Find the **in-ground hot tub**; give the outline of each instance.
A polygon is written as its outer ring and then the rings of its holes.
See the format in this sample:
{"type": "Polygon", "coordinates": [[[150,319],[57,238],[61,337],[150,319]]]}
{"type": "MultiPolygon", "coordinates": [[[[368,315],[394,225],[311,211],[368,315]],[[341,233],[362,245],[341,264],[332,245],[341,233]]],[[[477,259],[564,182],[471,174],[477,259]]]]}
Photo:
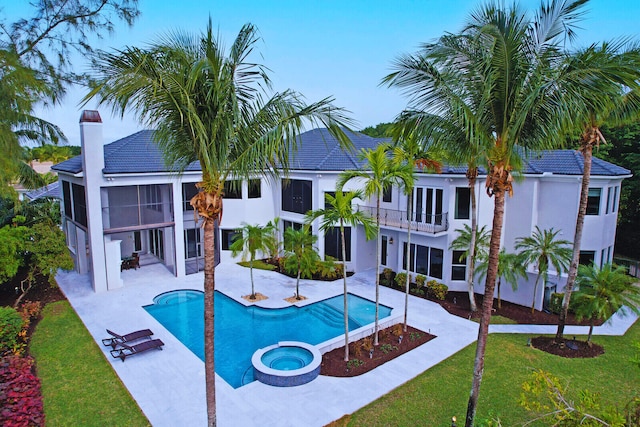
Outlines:
{"type": "Polygon", "coordinates": [[[301,385],[310,382],[320,374],[322,355],[316,347],[307,343],[292,341],[285,341],[268,347],[257,350],[252,357],[255,379],[265,384],[281,387],[287,387],[301,385]]]}

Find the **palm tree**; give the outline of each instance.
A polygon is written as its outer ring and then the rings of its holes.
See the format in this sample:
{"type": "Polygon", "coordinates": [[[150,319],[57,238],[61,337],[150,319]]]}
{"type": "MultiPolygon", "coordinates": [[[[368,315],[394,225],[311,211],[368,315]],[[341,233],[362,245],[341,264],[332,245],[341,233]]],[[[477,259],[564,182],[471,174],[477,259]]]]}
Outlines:
{"type": "MultiPolygon", "coordinates": [[[[476,262],[483,259],[486,261],[488,258],[488,253],[491,231],[486,229],[486,225],[478,229],[476,222],[474,231],[473,225],[476,221],[472,221],[472,227],[465,223],[462,229],[455,230],[458,234],[456,238],[451,242],[449,249],[454,250],[464,251],[463,255],[467,262],[467,276],[470,305],[471,311],[476,311],[475,294],[473,283],[475,275],[476,262]],[[469,277],[472,272],[473,276],[469,277]]],[[[472,193],[475,191],[472,189],[472,193]]]]}
{"type": "Polygon", "coordinates": [[[341,191],[346,183],[353,179],[364,182],[364,196],[370,198],[375,196],[376,202],[376,233],[377,237],[376,254],[376,281],[375,286],[376,290],[375,307],[374,346],[379,344],[378,334],[379,330],[379,279],[380,257],[380,209],[381,197],[385,189],[398,185],[403,181],[407,182],[412,178],[413,169],[411,165],[392,162],[388,155],[391,148],[389,144],[384,143],[379,145],[374,149],[363,149],[359,157],[366,162],[365,169],[361,170],[344,171],[340,175],[337,182],[337,190],[341,191]]]}
{"type": "Polygon", "coordinates": [[[333,228],[338,223],[340,232],[343,270],[344,319],[345,337],[345,362],[349,361],[349,343],[347,277],[346,260],[346,244],[344,228],[345,224],[354,227],[358,225],[362,225],[364,229],[367,241],[375,237],[375,226],[372,219],[361,211],[353,211],[352,202],[356,199],[364,199],[363,191],[355,191],[345,193],[337,190],[334,197],[330,193],[325,194],[326,208],[308,212],[306,215],[306,222],[310,224],[318,218],[322,217],[321,224],[319,229],[325,232],[333,228]]]}
{"type": "Polygon", "coordinates": [[[553,231],[553,228],[541,231],[537,225],[531,237],[517,238],[515,244],[515,249],[520,251],[518,255],[525,265],[536,264],[537,275],[534,286],[531,310],[532,314],[535,309],[535,305],[537,297],[537,288],[541,277],[546,286],[548,279],[548,270],[552,265],[558,276],[562,273],[568,270],[571,259],[571,242],[566,240],[557,240],[556,238],[560,230],[553,231]]]}
{"type": "Polygon", "coordinates": [[[253,179],[258,175],[275,178],[289,167],[290,154],[296,149],[296,141],[306,119],[327,126],[337,139],[348,147],[350,142],[341,128],[348,122],[341,109],[334,107],[328,98],[310,105],[304,103],[299,94],[290,90],[272,94],[269,76],[265,67],[249,59],[259,39],[256,27],[250,24],[244,25],[228,51],[214,35],[210,21],[206,32],[194,35],[179,31],[169,33],[144,48],[128,47],[121,51],[100,53],[94,63],[96,86],[85,96],[85,103],[96,96],[99,104],[111,105],[114,113],[123,116],[133,111],[144,126],[155,129],[154,139],[163,153],[167,166],[180,173],[193,161],[199,162],[202,172],[201,191],[191,199],[192,206],[204,223],[205,363],[208,425],[216,425],[214,353],[214,294],[215,286],[214,239],[215,227],[221,223],[224,183],[229,179],[253,179]]]}
{"type": "Polygon", "coordinates": [[[636,122],[640,116],[640,91],[637,84],[640,79],[640,48],[634,45],[626,49],[625,43],[617,42],[590,46],[570,56],[567,61],[567,67],[577,69],[595,68],[602,69],[601,78],[593,83],[594,88],[588,87],[585,97],[587,101],[579,111],[580,115],[576,122],[581,127],[580,150],[583,156],[583,172],[580,199],[573,242],[573,254],[564,293],[562,308],[559,318],[556,336],[558,340],[562,339],[570,302],[572,290],[577,276],[583,229],[587,206],[593,148],[606,141],[600,130],[601,124],[620,125],[636,122]],[[634,88],[633,92],[627,89],[634,88]]]}
{"type": "Polygon", "coordinates": [[[263,227],[258,225],[252,225],[244,223],[242,228],[238,229],[234,237],[230,248],[234,257],[241,253],[243,261],[249,260],[251,283],[251,293],[249,298],[252,300],[256,299],[253,274],[253,263],[258,252],[262,253],[266,253],[268,249],[268,242],[274,230],[268,225],[263,227]]]}
{"type": "Polygon", "coordinates": [[[296,279],[296,299],[301,300],[299,289],[299,282],[301,277],[311,277],[315,268],[315,264],[319,257],[314,247],[317,240],[317,236],[310,233],[310,228],[306,225],[301,228],[297,229],[290,227],[285,230],[284,239],[285,250],[290,254],[287,258],[295,263],[296,279]]]}
{"type": "MultiPolygon", "coordinates": [[[[513,195],[512,172],[522,168],[522,155],[530,150],[553,148],[560,133],[570,125],[572,97],[569,92],[571,79],[556,65],[560,62],[564,38],[574,36],[573,29],[581,14],[584,0],[552,0],[543,3],[533,19],[516,5],[507,8],[500,2],[490,2],[474,11],[461,33],[442,36],[436,42],[424,45],[419,54],[402,57],[395,64],[396,71],[388,77],[392,85],[403,88],[410,97],[411,110],[427,112],[443,116],[456,139],[461,130],[485,152],[487,171],[486,190],[488,195],[494,198],[494,210],[487,276],[474,365],[473,381],[468,405],[465,426],[472,427],[474,420],[484,366],[484,358],[497,272],[506,195],[513,195]]],[[[446,139],[440,138],[433,142],[446,148],[446,139]]]]}
{"type": "MultiPolygon", "coordinates": [[[[441,172],[441,163],[431,158],[429,154],[423,150],[423,145],[419,144],[415,135],[410,134],[397,140],[393,151],[393,160],[401,165],[406,164],[411,166],[411,172],[410,179],[405,179],[401,181],[404,191],[408,198],[407,225],[407,248],[411,248],[411,233],[413,214],[413,190],[415,178],[415,167],[422,169],[426,168],[439,173],[441,172]]],[[[407,273],[405,283],[405,296],[404,313],[403,330],[407,333],[408,321],[408,301],[409,293],[410,275],[407,273]]],[[[403,125],[398,122],[397,126],[402,129],[403,125]]]]}
{"type": "MultiPolygon", "coordinates": [[[[518,279],[527,277],[526,269],[519,256],[513,253],[508,253],[503,247],[499,254],[499,259],[497,281],[496,287],[498,304],[498,308],[501,309],[501,283],[503,279],[507,283],[511,284],[513,290],[515,291],[518,286],[518,279]]],[[[480,261],[476,270],[476,274],[481,277],[485,277],[488,266],[488,253],[479,253],[479,261],[480,261]]]]}
{"type": "Polygon", "coordinates": [[[610,264],[606,264],[601,269],[594,264],[588,266],[580,265],[577,281],[577,289],[574,295],[574,304],[576,315],[579,320],[586,318],[591,319],[587,342],[590,342],[595,320],[608,318],[619,310],[624,316],[626,307],[636,314],[640,314],[640,287],[634,278],[626,274],[625,266],[614,267],[610,264]]]}

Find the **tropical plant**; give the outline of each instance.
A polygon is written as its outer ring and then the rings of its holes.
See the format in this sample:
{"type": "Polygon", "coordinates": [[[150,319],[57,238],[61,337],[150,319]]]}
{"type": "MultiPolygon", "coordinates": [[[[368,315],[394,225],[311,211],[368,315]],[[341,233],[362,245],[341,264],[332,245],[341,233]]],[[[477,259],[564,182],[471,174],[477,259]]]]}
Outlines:
{"type": "MultiPolygon", "coordinates": [[[[426,169],[441,173],[441,163],[431,158],[429,153],[424,150],[424,144],[419,144],[415,134],[408,134],[396,141],[393,151],[393,160],[400,165],[406,164],[411,167],[411,175],[406,179],[401,180],[402,187],[408,198],[407,227],[407,247],[411,248],[411,234],[413,215],[413,197],[415,177],[415,168],[426,169]]],[[[404,331],[407,331],[409,284],[409,277],[407,274],[405,285],[404,319],[403,324],[404,331]]],[[[396,125],[402,130],[402,124],[396,125]]]]}
{"type": "Polygon", "coordinates": [[[286,263],[294,266],[296,274],[296,299],[300,300],[299,286],[300,278],[310,278],[316,268],[316,262],[319,258],[314,246],[317,240],[317,236],[310,233],[309,227],[305,225],[301,228],[297,229],[290,227],[285,230],[284,237],[285,251],[289,252],[286,258],[286,263]]]}
{"type": "Polygon", "coordinates": [[[271,232],[266,241],[267,247],[267,252],[269,257],[271,261],[277,261],[280,256],[282,249],[282,243],[280,239],[280,227],[279,225],[280,221],[280,217],[275,217],[274,219],[268,222],[266,226],[271,230],[271,232]]]}
{"type": "Polygon", "coordinates": [[[297,138],[306,120],[326,126],[344,147],[352,145],[342,130],[349,123],[341,109],[332,105],[330,97],[308,106],[299,94],[290,90],[272,94],[269,76],[265,67],[249,59],[259,39],[256,27],[250,24],[243,26],[228,52],[215,36],[210,22],[204,34],[193,35],[180,31],[171,32],[144,48],[128,47],[115,53],[101,52],[94,64],[96,85],[84,99],[98,98],[98,103],[110,105],[114,112],[122,116],[133,111],[143,125],[155,129],[154,140],[159,146],[168,165],[178,173],[195,161],[199,162],[202,173],[201,190],[190,202],[204,223],[205,357],[205,372],[208,424],[216,424],[214,352],[214,291],[215,287],[214,240],[215,227],[221,222],[224,184],[229,179],[255,179],[258,175],[274,179],[289,168],[290,155],[295,151],[297,138]]]}
{"type": "Polygon", "coordinates": [[[265,253],[268,249],[268,241],[273,232],[269,225],[263,227],[258,225],[252,225],[244,223],[242,227],[236,230],[237,232],[234,236],[230,248],[232,252],[232,256],[236,257],[238,254],[242,253],[242,261],[249,261],[251,284],[251,293],[249,299],[256,300],[253,273],[253,263],[258,252],[265,253]]]}
{"type": "MultiPolygon", "coordinates": [[[[514,291],[518,288],[518,279],[527,277],[526,268],[519,256],[513,253],[507,253],[503,247],[499,254],[498,272],[496,289],[497,295],[498,308],[501,308],[501,285],[503,278],[506,283],[509,283],[514,291]]],[[[479,263],[476,270],[476,274],[481,277],[485,277],[488,266],[488,258],[486,254],[479,258],[479,263]]]]}
{"type": "Polygon", "coordinates": [[[336,191],[335,196],[328,193],[325,194],[325,208],[312,211],[307,213],[305,220],[309,224],[321,217],[319,229],[325,232],[338,225],[340,233],[341,253],[343,272],[344,325],[345,333],[345,353],[344,360],[349,361],[349,339],[348,335],[349,331],[346,255],[345,224],[355,228],[359,225],[363,226],[367,240],[369,240],[375,237],[375,226],[373,220],[361,211],[354,211],[352,204],[354,200],[364,198],[363,192],[358,190],[350,192],[336,191]]]}
{"type": "Polygon", "coordinates": [[[568,56],[566,68],[579,70],[588,68],[601,70],[600,74],[585,83],[583,88],[585,101],[580,108],[574,111],[576,124],[580,129],[580,151],[583,156],[583,172],[580,197],[573,242],[573,253],[565,289],[563,303],[556,335],[558,339],[562,339],[574,283],[577,276],[584,220],[586,214],[591,171],[593,149],[606,141],[601,131],[601,126],[605,123],[612,125],[618,125],[637,122],[640,117],[640,47],[636,44],[628,46],[623,42],[603,43],[599,45],[592,45],[568,56]]]}
{"type": "Polygon", "coordinates": [[[360,160],[364,160],[366,163],[363,170],[344,171],[340,175],[337,182],[337,190],[342,191],[345,184],[351,180],[363,181],[363,192],[365,197],[376,199],[376,234],[377,238],[376,253],[376,284],[374,342],[375,347],[379,344],[379,297],[380,241],[380,209],[381,197],[385,190],[403,182],[409,182],[412,177],[413,169],[411,165],[394,162],[388,157],[391,146],[387,143],[378,145],[375,149],[363,149],[359,155],[360,160]]]}
{"type": "Polygon", "coordinates": [[[521,237],[516,239],[515,245],[515,249],[520,251],[518,255],[523,263],[527,265],[535,264],[537,272],[537,276],[534,285],[531,312],[534,313],[537,296],[537,289],[541,277],[545,286],[548,280],[548,270],[552,266],[558,276],[562,273],[568,270],[571,259],[571,242],[566,240],[556,239],[560,231],[551,229],[541,231],[537,225],[533,233],[530,237],[521,237]]]}
{"type": "MultiPolygon", "coordinates": [[[[570,126],[572,100],[579,99],[571,89],[572,78],[578,78],[577,72],[559,67],[565,39],[574,37],[573,30],[581,15],[585,0],[551,0],[543,3],[532,18],[516,5],[506,8],[502,2],[489,2],[473,12],[461,33],[444,35],[434,42],[424,45],[419,54],[402,56],[395,64],[396,71],[386,78],[392,85],[405,89],[410,98],[410,110],[440,115],[444,124],[432,142],[446,149],[448,132],[457,141],[462,129],[465,138],[478,146],[486,159],[487,175],[485,186],[488,195],[494,198],[494,210],[487,276],[473,372],[473,381],[468,406],[465,425],[471,427],[474,421],[484,365],[484,357],[496,280],[504,214],[505,196],[513,194],[513,172],[522,168],[522,157],[527,151],[553,148],[558,142],[558,136],[570,126]]],[[[582,78],[588,79],[593,70],[583,70],[582,78]]]]}
{"type": "MultiPolygon", "coordinates": [[[[457,237],[450,243],[449,250],[463,251],[462,255],[467,263],[467,284],[471,311],[476,311],[475,294],[473,279],[476,275],[475,270],[478,262],[483,262],[487,265],[489,245],[491,235],[491,231],[486,229],[486,225],[484,225],[478,230],[477,223],[474,231],[473,222],[471,226],[464,224],[462,229],[456,229],[457,237]],[[469,273],[474,273],[471,277],[469,273]]],[[[479,276],[486,276],[486,271],[479,276]]],[[[456,261],[462,261],[462,258],[456,261]]],[[[499,286],[499,278],[498,280],[498,288],[499,286]]]]}
{"type": "Polygon", "coordinates": [[[31,16],[8,23],[0,22],[0,114],[0,149],[4,155],[0,158],[0,192],[5,195],[10,194],[7,184],[17,180],[29,189],[44,185],[39,176],[28,164],[28,159],[20,144],[24,142],[37,143],[56,143],[65,139],[61,130],[55,125],[32,114],[36,103],[55,104],[61,99],[70,84],[85,81],[86,76],[77,72],[71,61],[76,52],[88,57],[94,50],[89,40],[90,35],[100,37],[114,32],[116,19],[131,26],[139,14],[136,0],[43,0],[29,3],[31,16]]]}
{"type": "Polygon", "coordinates": [[[606,264],[601,268],[594,264],[588,266],[580,264],[578,277],[576,282],[577,286],[574,296],[572,307],[575,311],[577,318],[581,320],[586,318],[590,320],[590,325],[587,342],[590,342],[595,321],[599,319],[605,320],[617,312],[624,315],[628,309],[635,313],[640,315],[640,286],[634,278],[626,274],[625,266],[614,266],[610,264],[606,264]]]}

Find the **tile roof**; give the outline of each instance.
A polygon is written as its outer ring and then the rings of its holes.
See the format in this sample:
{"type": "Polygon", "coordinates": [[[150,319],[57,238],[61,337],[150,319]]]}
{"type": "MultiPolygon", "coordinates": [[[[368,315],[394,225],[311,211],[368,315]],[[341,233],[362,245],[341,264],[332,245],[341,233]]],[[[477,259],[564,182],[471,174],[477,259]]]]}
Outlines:
{"type": "MultiPolygon", "coordinates": [[[[372,149],[389,139],[373,138],[360,133],[346,132],[354,144],[354,152],[341,151],[338,141],[324,127],[305,132],[299,136],[299,147],[297,152],[290,157],[290,169],[295,170],[326,171],[338,171],[364,168],[364,162],[358,158],[358,152],[362,149],[372,149]]],[[[103,173],[112,174],[168,172],[171,170],[165,164],[160,151],[152,139],[153,131],[143,130],[104,146],[105,166],[103,173]]],[[[528,154],[523,164],[522,174],[537,174],[550,173],[562,175],[583,175],[583,156],[575,150],[549,150],[528,154]]],[[[618,176],[631,174],[628,170],[593,156],[592,176],[618,176]]],[[[76,174],[82,171],[81,155],[55,165],[52,169],[61,172],[76,174]]],[[[442,174],[464,174],[467,167],[461,166],[444,165],[442,174]]],[[[188,166],[187,171],[200,171],[199,164],[195,162],[188,166]]]]}
{"type": "Polygon", "coordinates": [[[56,181],[52,183],[40,188],[26,192],[25,195],[29,200],[36,200],[42,198],[53,198],[62,199],[59,181],[56,181]]]}

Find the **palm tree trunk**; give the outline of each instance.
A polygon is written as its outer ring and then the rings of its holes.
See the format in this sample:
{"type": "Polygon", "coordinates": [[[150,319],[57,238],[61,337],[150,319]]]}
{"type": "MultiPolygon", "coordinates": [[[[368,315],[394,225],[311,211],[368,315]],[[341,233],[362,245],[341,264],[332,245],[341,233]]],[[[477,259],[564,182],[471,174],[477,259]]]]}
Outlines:
{"type": "Polygon", "coordinates": [[[587,343],[590,343],[591,341],[592,334],[595,322],[595,320],[596,319],[592,318],[590,324],[587,340],[587,343]]]}
{"type": "MultiPolygon", "coordinates": [[[[409,252],[411,245],[411,231],[412,207],[412,200],[413,190],[412,188],[409,194],[408,207],[408,215],[409,217],[407,229],[407,249],[409,252]]],[[[403,329],[406,333],[408,329],[407,325],[408,321],[408,303],[409,289],[410,279],[407,267],[407,271],[405,287],[405,296],[404,319],[404,325],[403,329]]]]}
{"type": "Polygon", "coordinates": [[[348,310],[347,280],[346,263],[346,247],[344,231],[344,226],[343,221],[344,220],[340,219],[340,229],[342,242],[341,243],[342,248],[343,268],[343,283],[344,305],[344,317],[345,339],[345,352],[344,361],[347,362],[349,361],[349,333],[348,310]]]}
{"type": "Polygon", "coordinates": [[[254,287],[253,268],[253,257],[250,261],[250,268],[251,286],[251,292],[250,299],[255,299],[256,297],[254,287]]]}
{"type": "Polygon", "coordinates": [[[376,247],[376,272],[375,276],[376,280],[375,285],[375,315],[374,338],[374,346],[380,345],[379,344],[379,284],[380,251],[381,244],[380,231],[380,195],[376,193],[376,220],[377,230],[376,237],[377,235],[376,247]]]}
{"type": "Polygon", "coordinates": [[[467,278],[469,299],[471,311],[474,312],[477,310],[477,305],[475,299],[475,295],[473,282],[475,270],[476,248],[476,237],[478,225],[477,224],[477,204],[475,190],[475,184],[478,171],[477,167],[467,171],[468,183],[470,189],[471,205],[471,229],[470,244],[468,262],[468,274],[467,278]]]}
{"type": "Polygon", "coordinates": [[[488,335],[488,331],[493,305],[493,298],[497,275],[500,244],[504,215],[505,194],[504,190],[494,192],[494,209],[492,234],[490,242],[489,261],[487,272],[482,310],[480,321],[474,366],[472,386],[468,403],[466,418],[465,427],[473,427],[480,387],[482,379],[484,367],[484,360],[488,335]]]}
{"type": "Polygon", "coordinates": [[[204,259],[205,263],[204,270],[204,335],[206,395],[208,426],[216,426],[215,372],[214,353],[214,314],[215,268],[215,246],[214,242],[215,222],[212,218],[204,218],[204,259]]]}
{"type": "Polygon", "coordinates": [[[498,278],[497,281],[497,296],[498,308],[501,309],[501,278],[498,278]]]}
{"type": "Polygon", "coordinates": [[[300,300],[299,289],[299,282],[301,274],[301,268],[300,264],[299,264],[296,281],[296,299],[299,300],[300,300]]]}
{"type": "Polygon", "coordinates": [[[585,135],[583,138],[583,146],[582,152],[584,160],[583,172],[579,208],[576,223],[572,259],[565,287],[561,313],[559,317],[556,338],[559,340],[563,338],[564,329],[568,312],[571,296],[577,275],[583,230],[587,206],[592,161],[593,139],[585,135]]]}
{"type": "Polygon", "coordinates": [[[533,296],[532,298],[531,313],[533,314],[535,310],[535,306],[537,290],[538,285],[541,274],[540,268],[538,266],[538,276],[537,274],[536,280],[534,284],[533,296]]]}

